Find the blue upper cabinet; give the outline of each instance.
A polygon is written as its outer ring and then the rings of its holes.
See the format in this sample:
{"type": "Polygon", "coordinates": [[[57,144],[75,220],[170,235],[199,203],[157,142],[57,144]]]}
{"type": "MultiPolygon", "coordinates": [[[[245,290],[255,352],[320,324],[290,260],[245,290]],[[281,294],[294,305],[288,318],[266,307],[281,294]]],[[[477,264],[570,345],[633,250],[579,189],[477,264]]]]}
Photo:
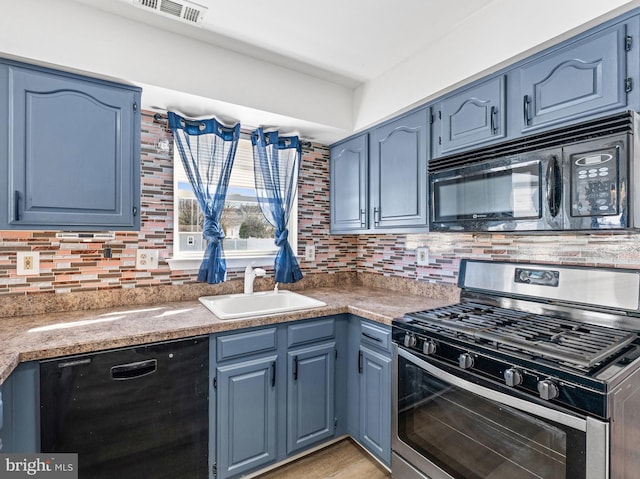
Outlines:
{"type": "Polygon", "coordinates": [[[506,121],[505,76],[501,75],[483,82],[463,91],[454,94],[439,101],[434,108],[433,129],[433,157],[439,157],[463,148],[470,148],[487,142],[504,138],[506,134],[506,121]]]}
{"type": "Polygon", "coordinates": [[[428,120],[429,108],[424,108],[373,129],[370,150],[370,198],[371,210],[369,216],[373,229],[404,228],[427,228],[427,167],[429,147],[429,124],[428,120]]]}
{"type": "Polygon", "coordinates": [[[627,56],[635,41],[627,30],[634,28],[626,23],[620,23],[595,33],[585,36],[578,40],[544,54],[516,69],[512,74],[515,80],[511,109],[516,131],[523,133],[577,119],[625,108],[627,104],[627,95],[634,87],[632,78],[627,76],[627,56]]]}
{"type": "Polygon", "coordinates": [[[368,134],[362,134],[331,148],[330,177],[331,193],[330,225],[333,232],[360,230],[368,228],[367,182],[368,178],[368,134]]]}
{"type": "Polygon", "coordinates": [[[427,166],[429,151],[429,108],[423,108],[376,128],[370,132],[356,136],[331,148],[331,229],[333,233],[386,231],[411,229],[424,231],[427,226],[427,166]]]}
{"type": "Polygon", "coordinates": [[[140,89],[98,81],[82,77],[9,63],[1,66],[0,75],[3,79],[0,105],[7,103],[8,107],[0,118],[0,138],[5,138],[0,155],[4,192],[0,201],[0,229],[137,230],[140,226],[140,89]]]}

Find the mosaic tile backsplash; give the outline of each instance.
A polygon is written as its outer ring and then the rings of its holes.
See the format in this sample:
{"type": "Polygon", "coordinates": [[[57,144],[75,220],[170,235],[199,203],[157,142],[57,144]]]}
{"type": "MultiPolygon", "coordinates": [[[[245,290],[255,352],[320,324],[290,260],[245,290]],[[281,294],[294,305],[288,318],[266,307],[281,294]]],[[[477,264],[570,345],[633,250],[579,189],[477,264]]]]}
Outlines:
{"type": "MultiPolygon", "coordinates": [[[[300,261],[304,274],[362,273],[434,283],[455,284],[460,258],[559,263],[640,269],[640,233],[528,235],[438,233],[412,234],[329,235],[329,149],[321,145],[314,144],[304,151],[299,184],[299,222],[298,253],[303,256],[305,245],[316,245],[316,257],[314,262],[300,261]],[[429,266],[415,266],[415,249],[419,246],[429,247],[429,266]]],[[[53,231],[0,231],[0,296],[79,292],[134,288],[152,285],[182,285],[195,283],[195,271],[170,271],[166,260],[172,256],[173,238],[173,177],[172,156],[156,151],[158,138],[171,138],[165,121],[155,121],[152,112],[142,112],[142,227],[140,232],[117,232],[115,240],[105,243],[60,242],[53,231]],[[17,276],[16,271],[16,255],[17,251],[40,251],[40,274],[36,276],[17,276]],[[160,266],[157,270],[143,271],[135,269],[136,252],[139,248],[158,249],[160,266]],[[112,258],[104,258],[104,246],[112,248],[112,258]]],[[[229,271],[229,280],[242,278],[243,271],[229,271]]]]}

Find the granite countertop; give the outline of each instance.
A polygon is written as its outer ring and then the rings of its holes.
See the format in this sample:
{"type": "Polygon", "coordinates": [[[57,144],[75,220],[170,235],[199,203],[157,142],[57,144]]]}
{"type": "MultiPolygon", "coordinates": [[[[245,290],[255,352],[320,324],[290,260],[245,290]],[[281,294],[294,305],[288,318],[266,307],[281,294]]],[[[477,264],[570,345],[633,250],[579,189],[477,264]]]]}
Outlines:
{"type": "Polygon", "coordinates": [[[386,324],[408,312],[433,308],[453,303],[450,299],[438,299],[399,292],[360,286],[315,288],[304,290],[301,294],[318,299],[326,303],[325,307],[289,313],[235,320],[220,320],[197,300],[165,303],[152,305],[111,308],[5,318],[0,325],[0,384],[6,379],[20,362],[50,358],[200,335],[342,313],[348,313],[386,324]]]}

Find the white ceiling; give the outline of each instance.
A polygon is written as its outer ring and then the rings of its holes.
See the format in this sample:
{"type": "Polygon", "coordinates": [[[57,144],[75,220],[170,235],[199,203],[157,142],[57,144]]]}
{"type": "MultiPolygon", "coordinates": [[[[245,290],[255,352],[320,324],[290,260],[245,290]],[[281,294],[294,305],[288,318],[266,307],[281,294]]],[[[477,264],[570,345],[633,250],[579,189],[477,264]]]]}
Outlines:
{"type": "Polygon", "coordinates": [[[348,86],[353,87],[377,77],[437,40],[473,14],[491,4],[494,0],[327,0],[320,1],[298,0],[198,0],[191,2],[207,7],[203,20],[196,25],[164,16],[142,7],[134,0],[76,0],[82,3],[144,23],[203,41],[348,86]]]}
{"type": "Polygon", "coordinates": [[[0,56],[31,62],[142,86],[142,108],[157,110],[175,110],[193,118],[214,115],[227,123],[240,121],[245,128],[268,125],[288,134],[297,131],[302,137],[327,145],[470,81],[585,28],[616,12],[639,6],[639,0],[454,0],[195,0],[209,9],[199,26],[164,16],[138,6],[136,0],[17,0],[5,2],[0,20],[0,56]],[[527,17],[527,26],[518,20],[527,17]]]}
{"type": "MultiPolygon", "coordinates": [[[[198,4],[208,7],[204,19],[196,25],[160,14],[142,7],[134,0],[74,0],[92,8],[228,50],[335,84],[352,92],[424,49],[494,0],[342,0],[306,1],[284,0],[245,0],[241,1],[197,0],[198,4]]],[[[258,109],[160,87],[151,83],[130,79],[143,87],[143,107],[161,110],[172,109],[193,117],[214,114],[224,121],[240,121],[249,128],[260,125],[277,126],[283,131],[297,132],[306,138],[328,144],[351,133],[351,129],[328,122],[307,121],[299,115],[288,116],[277,112],[258,109]]]]}

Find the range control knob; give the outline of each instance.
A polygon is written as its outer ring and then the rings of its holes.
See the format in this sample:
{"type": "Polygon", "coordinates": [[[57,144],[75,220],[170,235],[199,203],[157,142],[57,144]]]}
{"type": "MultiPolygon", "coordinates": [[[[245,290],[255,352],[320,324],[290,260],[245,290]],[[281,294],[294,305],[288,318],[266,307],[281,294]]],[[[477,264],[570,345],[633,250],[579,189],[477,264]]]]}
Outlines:
{"type": "Polygon", "coordinates": [[[522,384],[523,380],[523,375],[518,369],[514,368],[509,368],[504,371],[504,379],[507,386],[513,387],[522,384]]]}
{"type": "Polygon", "coordinates": [[[460,368],[464,369],[468,369],[472,368],[474,364],[474,360],[473,356],[469,353],[464,353],[459,356],[459,364],[460,368]]]}
{"type": "Polygon", "coordinates": [[[404,340],[404,346],[407,347],[415,347],[417,343],[417,340],[415,336],[408,333],[405,333],[404,340]]]}
{"type": "Polygon", "coordinates": [[[545,400],[551,400],[557,398],[559,395],[559,389],[557,385],[552,381],[548,379],[537,382],[537,386],[540,397],[545,400]]]}
{"type": "Polygon", "coordinates": [[[427,355],[431,355],[435,354],[437,348],[436,343],[432,340],[425,340],[423,343],[423,354],[427,355]]]}

